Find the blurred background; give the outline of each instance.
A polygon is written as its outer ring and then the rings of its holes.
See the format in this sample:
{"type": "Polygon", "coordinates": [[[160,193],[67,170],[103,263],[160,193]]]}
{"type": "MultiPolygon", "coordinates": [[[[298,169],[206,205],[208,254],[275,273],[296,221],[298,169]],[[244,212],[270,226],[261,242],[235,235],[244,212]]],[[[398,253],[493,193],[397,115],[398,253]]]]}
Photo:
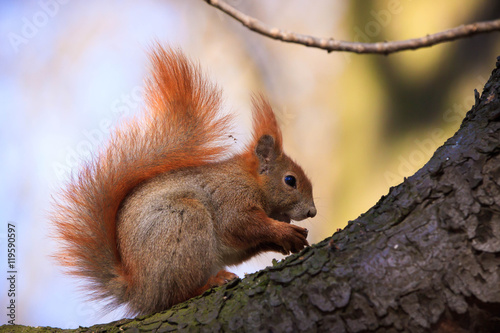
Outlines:
{"type": "MultiPolygon", "coordinates": [[[[301,224],[309,229],[309,243],[321,241],[375,204],[379,197],[424,165],[436,148],[457,130],[463,117],[474,102],[474,88],[481,92],[500,53],[500,35],[495,33],[389,56],[332,53],[271,40],[256,34],[204,2],[192,0],[98,1],[41,0],[37,1],[0,1],[0,149],[2,158],[0,214],[1,267],[0,292],[0,324],[6,323],[5,308],[10,300],[7,296],[6,238],[8,222],[16,225],[17,267],[16,324],[72,328],[119,319],[124,315],[120,310],[104,315],[99,305],[85,302],[74,279],[63,275],[49,257],[57,246],[49,237],[48,213],[52,196],[109,135],[108,128],[142,110],[144,81],[149,65],[147,54],[154,40],[181,47],[191,58],[200,62],[206,73],[224,89],[227,108],[238,114],[242,138],[248,130],[251,92],[265,92],[271,100],[283,129],[286,151],[303,166],[313,182],[318,216],[301,224]]],[[[237,8],[271,25],[300,33],[345,40],[371,42],[419,37],[463,24],[500,17],[500,2],[496,0],[457,1],[401,0],[358,1],[322,0],[313,2],[293,0],[271,1],[258,0],[250,2],[230,1],[237,8]]],[[[278,254],[269,254],[232,269],[241,276],[267,266],[278,254]]]]}

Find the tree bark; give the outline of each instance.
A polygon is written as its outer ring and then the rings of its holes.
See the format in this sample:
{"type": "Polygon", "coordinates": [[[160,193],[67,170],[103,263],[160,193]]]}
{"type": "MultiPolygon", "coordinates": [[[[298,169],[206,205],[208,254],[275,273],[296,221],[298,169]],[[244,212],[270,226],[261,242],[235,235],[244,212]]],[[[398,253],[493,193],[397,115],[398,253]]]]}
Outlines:
{"type": "MultiPolygon", "coordinates": [[[[481,96],[476,91],[476,103],[468,113],[456,134],[437,150],[429,162],[414,175],[389,191],[375,206],[329,238],[261,271],[206,293],[159,314],[76,330],[80,332],[105,332],[118,327],[126,332],[152,331],[165,332],[176,330],[194,331],[283,332],[500,332],[500,58],[481,96]]],[[[3,326],[0,331],[12,331],[13,326],[3,326]]]]}

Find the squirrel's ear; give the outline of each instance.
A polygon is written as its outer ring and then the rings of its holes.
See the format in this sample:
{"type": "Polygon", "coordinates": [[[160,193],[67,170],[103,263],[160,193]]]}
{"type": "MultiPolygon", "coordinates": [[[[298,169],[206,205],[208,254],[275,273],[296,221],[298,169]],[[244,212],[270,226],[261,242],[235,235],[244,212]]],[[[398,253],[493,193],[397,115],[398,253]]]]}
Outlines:
{"type": "Polygon", "coordinates": [[[260,137],[255,148],[255,153],[259,160],[259,173],[266,173],[269,169],[269,165],[275,161],[279,154],[279,152],[276,147],[276,143],[274,138],[270,135],[266,134],[260,137]]]}

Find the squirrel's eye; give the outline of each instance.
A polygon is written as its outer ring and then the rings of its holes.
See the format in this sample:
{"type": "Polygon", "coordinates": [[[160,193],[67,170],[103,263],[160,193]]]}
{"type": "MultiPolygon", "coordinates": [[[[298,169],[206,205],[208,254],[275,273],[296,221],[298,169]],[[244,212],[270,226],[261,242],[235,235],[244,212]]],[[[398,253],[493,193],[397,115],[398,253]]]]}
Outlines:
{"type": "Polygon", "coordinates": [[[287,175],[286,177],[285,175],[284,181],[287,185],[292,187],[295,188],[296,188],[296,179],[295,177],[291,175],[287,175]]]}

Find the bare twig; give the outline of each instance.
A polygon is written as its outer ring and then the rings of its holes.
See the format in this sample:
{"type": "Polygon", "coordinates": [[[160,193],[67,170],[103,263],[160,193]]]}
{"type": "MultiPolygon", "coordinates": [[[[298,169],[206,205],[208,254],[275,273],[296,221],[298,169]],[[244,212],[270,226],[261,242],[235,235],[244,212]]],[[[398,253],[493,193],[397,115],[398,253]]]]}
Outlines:
{"type": "Polygon", "coordinates": [[[285,42],[300,44],[311,47],[323,49],[329,52],[336,51],[363,53],[388,54],[405,50],[429,47],[436,44],[452,41],[458,39],[472,36],[477,34],[495,31],[500,31],[500,19],[463,25],[444,31],[418,38],[399,41],[368,43],[342,41],[331,38],[321,38],[292,32],[269,26],[255,18],[247,15],[221,0],[204,0],[209,4],[227,14],[240,22],[249,29],[268,37],[285,42]]]}

